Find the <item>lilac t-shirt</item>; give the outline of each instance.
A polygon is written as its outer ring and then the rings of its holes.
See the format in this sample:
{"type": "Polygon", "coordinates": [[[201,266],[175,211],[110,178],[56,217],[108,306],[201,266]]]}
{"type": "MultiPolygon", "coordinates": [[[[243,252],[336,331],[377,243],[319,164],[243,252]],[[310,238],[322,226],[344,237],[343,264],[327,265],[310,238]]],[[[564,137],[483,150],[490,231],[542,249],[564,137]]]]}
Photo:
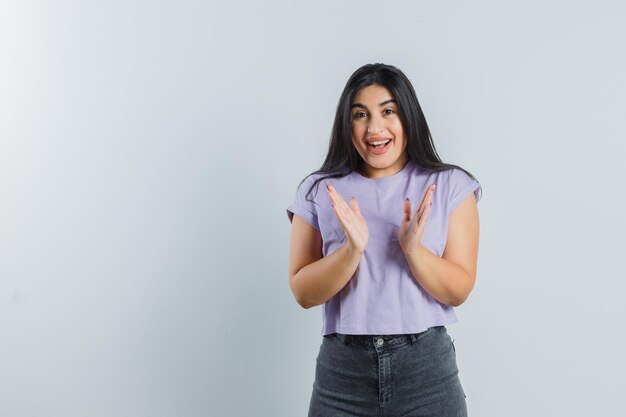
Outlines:
{"type": "Polygon", "coordinates": [[[305,195],[315,180],[325,174],[315,174],[308,177],[297,190],[295,200],[286,208],[290,222],[296,213],[322,234],[322,256],[328,256],[345,243],[345,234],[335,214],[326,190],[326,183],[330,182],[347,203],[354,196],[368,225],[369,239],[356,271],[346,285],[323,305],[322,335],[334,333],[383,335],[417,333],[421,332],[432,326],[451,324],[458,321],[453,307],[439,302],[422,289],[413,276],[398,241],[398,232],[403,216],[403,204],[406,197],[410,198],[413,216],[427,187],[433,183],[437,183],[422,240],[422,245],[441,258],[446,245],[449,215],[471,192],[475,193],[476,201],[480,199],[480,184],[458,169],[435,172],[427,171],[410,159],[402,170],[393,175],[375,179],[367,178],[354,171],[342,178],[327,178],[319,182],[309,195],[313,202],[305,200],[305,195]]]}

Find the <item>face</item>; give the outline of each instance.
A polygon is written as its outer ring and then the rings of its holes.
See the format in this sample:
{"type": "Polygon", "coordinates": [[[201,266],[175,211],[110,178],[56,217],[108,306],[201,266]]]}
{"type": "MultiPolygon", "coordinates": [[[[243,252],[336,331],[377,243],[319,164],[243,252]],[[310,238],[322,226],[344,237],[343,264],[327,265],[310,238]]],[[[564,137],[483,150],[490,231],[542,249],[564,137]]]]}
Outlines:
{"type": "Polygon", "coordinates": [[[358,92],[351,106],[351,119],[352,141],[357,151],[364,161],[362,175],[371,178],[378,178],[394,174],[400,171],[409,159],[406,150],[407,142],[398,112],[398,106],[389,90],[381,85],[373,84],[362,89],[358,92]],[[369,144],[390,141],[375,147],[369,144]]]}

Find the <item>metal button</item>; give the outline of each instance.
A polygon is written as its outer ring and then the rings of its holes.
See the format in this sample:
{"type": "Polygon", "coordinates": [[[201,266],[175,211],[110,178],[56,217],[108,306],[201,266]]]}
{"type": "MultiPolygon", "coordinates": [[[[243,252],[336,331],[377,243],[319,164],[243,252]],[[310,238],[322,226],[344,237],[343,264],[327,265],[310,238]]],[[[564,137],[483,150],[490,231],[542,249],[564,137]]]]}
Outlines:
{"type": "Polygon", "coordinates": [[[378,346],[382,346],[384,342],[382,338],[378,338],[377,340],[377,344],[378,346]]]}

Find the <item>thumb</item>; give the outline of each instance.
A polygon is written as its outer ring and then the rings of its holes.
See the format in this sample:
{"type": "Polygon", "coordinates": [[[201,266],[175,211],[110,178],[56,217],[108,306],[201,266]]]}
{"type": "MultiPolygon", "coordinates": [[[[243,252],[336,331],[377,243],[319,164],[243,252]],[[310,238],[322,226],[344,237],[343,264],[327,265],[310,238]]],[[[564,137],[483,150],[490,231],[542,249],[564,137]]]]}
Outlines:
{"type": "Polygon", "coordinates": [[[402,223],[411,221],[411,204],[409,199],[407,196],[404,201],[403,210],[403,214],[402,223]]]}
{"type": "Polygon", "coordinates": [[[364,220],[357,201],[354,197],[351,197],[350,200],[350,205],[359,219],[364,220]]]}

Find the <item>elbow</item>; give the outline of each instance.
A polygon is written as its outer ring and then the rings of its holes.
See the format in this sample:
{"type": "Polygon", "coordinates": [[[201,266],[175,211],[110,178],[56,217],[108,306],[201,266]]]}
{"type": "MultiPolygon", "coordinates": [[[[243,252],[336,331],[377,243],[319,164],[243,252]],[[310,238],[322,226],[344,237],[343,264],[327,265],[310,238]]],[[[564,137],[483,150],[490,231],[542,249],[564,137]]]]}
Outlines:
{"type": "Polygon", "coordinates": [[[296,300],[301,307],[305,309],[309,309],[323,304],[327,301],[320,301],[319,297],[317,299],[309,297],[299,297],[301,298],[296,298],[296,300]]]}
{"type": "Polygon", "coordinates": [[[295,297],[298,304],[304,309],[309,309],[318,305],[323,304],[323,302],[319,302],[319,300],[315,298],[311,297],[311,294],[304,293],[300,293],[295,295],[295,297]]]}
{"type": "Polygon", "coordinates": [[[460,291],[455,294],[449,299],[447,304],[448,304],[454,307],[458,307],[462,305],[467,300],[472,289],[471,286],[470,288],[464,289],[460,291]]]}
{"type": "Polygon", "coordinates": [[[298,293],[294,293],[294,297],[295,297],[297,303],[304,309],[309,309],[316,306],[320,304],[320,303],[314,301],[309,295],[307,298],[306,294],[298,293]]]}
{"type": "Polygon", "coordinates": [[[322,304],[324,304],[324,302],[319,302],[321,301],[314,299],[309,298],[311,297],[301,297],[296,299],[298,303],[302,308],[307,309],[318,306],[322,304]]]}
{"type": "Polygon", "coordinates": [[[456,298],[449,301],[448,304],[453,307],[458,307],[461,305],[466,301],[467,297],[458,297],[460,298],[456,298]]]}
{"type": "Polygon", "coordinates": [[[314,306],[314,305],[311,301],[296,284],[295,276],[292,276],[289,278],[290,288],[295,299],[298,304],[304,309],[308,309],[314,306]]]}
{"type": "Polygon", "coordinates": [[[305,298],[301,296],[295,296],[296,302],[304,309],[308,309],[314,306],[312,303],[311,303],[305,298]]]}

